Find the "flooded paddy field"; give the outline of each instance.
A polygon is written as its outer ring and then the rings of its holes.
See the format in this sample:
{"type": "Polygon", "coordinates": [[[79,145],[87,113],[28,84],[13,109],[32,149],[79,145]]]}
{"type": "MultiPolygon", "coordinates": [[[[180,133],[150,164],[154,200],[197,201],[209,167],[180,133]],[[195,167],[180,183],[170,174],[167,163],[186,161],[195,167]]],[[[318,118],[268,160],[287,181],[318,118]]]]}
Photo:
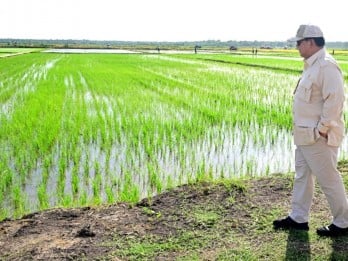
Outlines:
{"type": "MultiPolygon", "coordinates": [[[[56,53],[29,53],[4,59],[0,62],[0,176],[0,218],[17,216],[38,210],[59,206],[82,206],[123,201],[137,202],[140,198],[154,195],[168,188],[191,182],[247,176],[273,175],[272,173],[293,171],[294,162],[291,129],[292,122],[291,113],[292,93],[300,74],[302,62],[297,59],[282,57],[262,57],[204,54],[164,54],[56,53]]],[[[348,145],[346,139],[339,154],[342,159],[347,157],[348,145]]],[[[346,77],[348,68],[345,60],[341,65],[346,77]]]]}

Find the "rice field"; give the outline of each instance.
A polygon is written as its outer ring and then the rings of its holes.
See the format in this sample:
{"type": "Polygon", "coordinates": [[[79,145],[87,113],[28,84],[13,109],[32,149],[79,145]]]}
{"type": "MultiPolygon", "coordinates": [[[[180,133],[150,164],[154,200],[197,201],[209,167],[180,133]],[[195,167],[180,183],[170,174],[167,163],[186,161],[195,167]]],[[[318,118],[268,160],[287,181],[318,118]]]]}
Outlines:
{"type": "Polygon", "coordinates": [[[17,55],[33,52],[37,52],[43,50],[42,48],[0,48],[0,58],[17,55]]]}
{"type": "MultiPolygon", "coordinates": [[[[60,206],[64,207],[94,205],[119,201],[137,202],[140,198],[151,196],[168,188],[191,182],[245,176],[269,175],[275,172],[292,172],[294,163],[291,130],[291,111],[292,93],[301,72],[302,64],[300,59],[288,57],[256,57],[226,54],[88,54],[29,53],[0,60],[0,219],[19,216],[29,212],[60,206]]],[[[347,158],[347,140],[339,153],[341,158],[347,158]]],[[[339,60],[346,77],[348,70],[348,60],[339,60]]]]}

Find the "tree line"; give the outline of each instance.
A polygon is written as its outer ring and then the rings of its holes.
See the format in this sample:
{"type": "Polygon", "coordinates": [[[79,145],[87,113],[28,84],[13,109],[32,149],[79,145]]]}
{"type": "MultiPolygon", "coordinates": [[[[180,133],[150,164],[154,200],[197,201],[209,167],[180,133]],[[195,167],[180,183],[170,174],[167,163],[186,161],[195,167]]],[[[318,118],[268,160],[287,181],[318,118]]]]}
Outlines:
{"type": "MultiPolygon", "coordinates": [[[[13,39],[5,38],[0,40],[0,47],[18,47],[60,48],[106,48],[115,49],[119,48],[138,49],[140,48],[145,49],[192,49],[192,46],[200,46],[203,48],[207,48],[211,49],[217,48],[221,49],[233,47],[240,48],[240,47],[273,48],[292,48],[296,46],[292,43],[285,41],[225,41],[216,40],[194,41],[164,42],[136,41],[113,41],[107,40],[103,41],[99,40],[77,40],[69,39],[65,40],[59,39],[13,39]]],[[[343,49],[348,49],[348,42],[327,42],[326,45],[328,48],[343,49]]]]}

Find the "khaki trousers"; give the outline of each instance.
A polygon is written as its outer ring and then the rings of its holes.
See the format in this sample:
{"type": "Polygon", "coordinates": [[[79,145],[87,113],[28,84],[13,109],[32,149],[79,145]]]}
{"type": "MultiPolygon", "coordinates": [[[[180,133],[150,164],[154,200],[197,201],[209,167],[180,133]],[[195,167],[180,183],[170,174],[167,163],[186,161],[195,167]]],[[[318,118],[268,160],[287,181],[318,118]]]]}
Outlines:
{"type": "Polygon", "coordinates": [[[337,169],[337,161],[338,147],[328,146],[325,138],[321,137],[312,145],[305,145],[297,146],[295,153],[295,164],[296,176],[295,174],[292,202],[292,209],[289,216],[298,223],[309,222],[309,215],[313,197],[314,189],[314,179],[316,178],[320,186],[326,197],[330,207],[333,218],[332,223],[337,226],[343,228],[348,227],[348,202],[347,197],[340,173],[337,169]]]}

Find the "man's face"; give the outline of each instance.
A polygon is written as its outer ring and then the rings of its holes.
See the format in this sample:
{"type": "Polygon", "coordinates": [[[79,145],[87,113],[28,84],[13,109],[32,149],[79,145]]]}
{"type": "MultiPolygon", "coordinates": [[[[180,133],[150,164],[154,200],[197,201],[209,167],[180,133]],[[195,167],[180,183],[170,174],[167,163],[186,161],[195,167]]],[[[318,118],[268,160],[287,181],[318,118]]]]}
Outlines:
{"type": "Polygon", "coordinates": [[[306,59],[310,57],[311,55],[315,53],[315,50],[312,48],[315,46],[314,41],[313,39],[304,39],[297,41],[297,46],[296,46],[299,51],[300,55],[304,58],[306,59]]]}

